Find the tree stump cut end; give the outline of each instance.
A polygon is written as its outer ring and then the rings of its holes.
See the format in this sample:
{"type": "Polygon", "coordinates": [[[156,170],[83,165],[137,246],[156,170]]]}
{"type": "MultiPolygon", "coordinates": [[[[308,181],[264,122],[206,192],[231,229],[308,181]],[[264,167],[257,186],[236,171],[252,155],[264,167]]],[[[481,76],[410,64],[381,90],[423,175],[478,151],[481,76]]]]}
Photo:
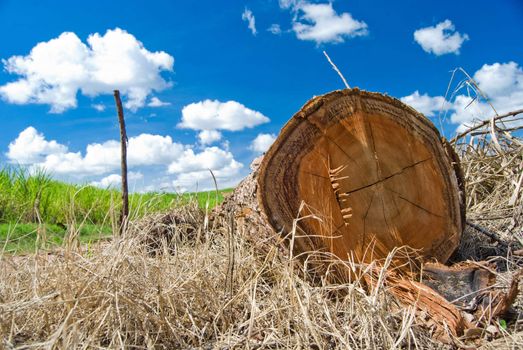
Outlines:
{"type": "Polygon", "coordinates": [[[261,163],[258,181],[258,198],[260,206],[274,230],[295,234],[294,247],[298,252],[318,250],[332,253],[344,260],[349,258],[359,262],[367,262],[386,257],[395,247],[408,246],[418,250],[423,257],[445,263],[459,244],[464,222],[464,195],[457,157],[430,121],[422,115],[398,100],[379,94],[352,89],[334,92],[312,99],[287,123],[261,163]]]}

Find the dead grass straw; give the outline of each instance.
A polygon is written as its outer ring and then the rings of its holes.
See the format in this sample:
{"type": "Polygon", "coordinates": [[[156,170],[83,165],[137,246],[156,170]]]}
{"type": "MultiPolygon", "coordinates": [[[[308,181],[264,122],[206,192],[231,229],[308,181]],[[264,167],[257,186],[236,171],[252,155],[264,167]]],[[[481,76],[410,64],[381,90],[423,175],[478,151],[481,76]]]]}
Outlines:
{"type": "Polygon", "coordinates": [[[304,348],[333,349],[338,348],[363,349],[444,347],[428,337],[414,322],[412,310],[399,308],[382,285],[369,294],[359,283],[333,285],[312,283],[302,274],[295,274],[297,264],[273,252],[261,257],[241,231],[229,236],[224,226],[202,231],[203,213],[194,207],[170,214],[172,219],[143,221],[135,226],[139,234],[125,236],[91,249],[46,255],[38,254],[27,256],[3,256],[0,266],[0,338],[5,348],[27,349],[32,348],[192,348],[219,349],[304,348]],[[150,234],[159,237],[159,241],[150,241],[150,234]],[[235,267],[231,273],[231,260],[235,267]]]}
{"type": "MultiPolygon", "coordinates": [[[[310,280],[306,272],[296,273],[301,264],[278,253],[277,248],[261,253],[246,233],[235,231],[228,222],[213,221],[194,204],[164,214],[158,214],[131,224],[127,234],[96,246],[23,256],[0,255],[0,347],[8,349],[85,349],[89,348],[206,349],[391,349],[402,348],[425,349],[449,348],[435,341],[428,332],[420,327],[413,308],[402,307],[387,289],[383,273],[372,268],[370,279],[379,276],[370,292],[362,283],[332,284],[310,280]]],[[[523,156],[522,142],[509,131],[496,127],[496,146],[489,133],[478,128],[454,141],[461,158],[466,180],[468,216],[470,220],[498,233],[510,246],[521,241],[523,156]]],[[[496,334],[481,330],[480,339],[498,338],[495,342],[482,344],[485,349],[520,348],[523,344],[521,312],[508,327],[495,326],[496,334]]],[[[479,253],[466,250],[483,244],[491,249],[488,254],[495,255],[501,251],[480,234],[469,228],[460,249],[462,255],[479,253]]],[[[514,269],[522,263],[508,254],[504,263],[514,269]]]]}

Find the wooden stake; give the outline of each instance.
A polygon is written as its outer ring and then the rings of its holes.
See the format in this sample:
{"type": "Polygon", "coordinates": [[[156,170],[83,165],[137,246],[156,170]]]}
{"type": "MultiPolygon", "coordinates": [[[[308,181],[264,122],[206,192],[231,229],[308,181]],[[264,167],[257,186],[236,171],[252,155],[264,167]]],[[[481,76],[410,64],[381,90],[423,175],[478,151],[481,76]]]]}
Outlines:
{"type": "Polygon", "coordinates": [[[129,213],[128,192],[127,169],[127,138],[122,104],[120,96],[119,90],[114,90],[114,96],[117,108],[120,130],[121,152],[121,167],[122,189],[122,209],[120,219],[120,223],[119,227],[120,231],[120,235],[124,234],[127,223],[129,213]]]}

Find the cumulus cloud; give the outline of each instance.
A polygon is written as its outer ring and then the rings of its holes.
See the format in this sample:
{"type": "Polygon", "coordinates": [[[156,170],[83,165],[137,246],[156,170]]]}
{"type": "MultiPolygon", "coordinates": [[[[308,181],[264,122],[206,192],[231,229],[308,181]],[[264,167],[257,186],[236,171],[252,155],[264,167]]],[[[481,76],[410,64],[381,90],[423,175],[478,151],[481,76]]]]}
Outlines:
{"type": "Polygon", "coordinates": [[[486,64],[473,75],[481,90],[489,96],[497,98],[513,94],[515,92],[521,92],[523,89],[523,69],[515,62],[512,61],[507,63],[502,63],[486,64]]]}
{"type": "MultiPolygon", "coordinates": [[[[120,143],[115,140],[109,140],[105,142],[88,144],[85,153],[69,151],[68,147],[53,140],[47,141],[45,136],[32,127],[28,127],[18,135],[16,139],[10,143],[6,155],[10,162],[25,165],[29,165],[33,168],[43,168],[55,174],[83,176],[94,175],[100,175],[118,169],[120,164],[120,143]]],[[[169,164],[182,154],[186,146],[173,142],[171,136],[166,136],[146,134],[142,134],[135,137],[129,138],[128,153],[128,160],[129,166],[140,166],[169,164]]]]}
{"type": "Polygon", "coordinates": [[[103,178],[99,181],[95,181],[91,182],[91,185],[102,188],[106,188],[115,187],[119,186],[121,183],[121,175],[116,174],[112,174],[103,178]]]}
{"type": "Polygon", "coordinates": [[[459,54],[459,51],[462,45],[465,41],[469,40],[469,36],[466,34],[461,34],[455,30],[455,25],[448,19],[434,26],[419,29],[414,32],[414,40],[422,47],[424,51],[438,55],[448,54],[450,53],[459,54]]]}
{"type": "Polygon", "coordinates": [[[250,10],[246,8],[242,14],[242,20],[247,22],[248,23],[248,27],[252,34],[254,35],[258,34],[257,33],[255,22],[255,18],[251,10],[250,10]]]}
{"type": "MultiPolygon", "coordinates": [[[[513,61],[506,63],[484,64],[478,71],[474,73],[473,77],[481,90],[489,99],[491,103],[499,114],[502,114],[516,109],[523,108],[523,68],[513,61]]],[[[462,128],[475,120],[480,120],[488,118],[494,114],[494,112],[487,102],[481,99],[473,101],[473,97],[466,95],[458,95],[454,102],[454,112],[451,116],[452,123],[460,123],[462,128]]]]}
{"type": "Polygon", "coordinates": [[[206,145],[211,144],[218,141],[222,138],[222,134],[219,131],[215,130],[202,130],[198,135],[199,142],[203,145],[206,145]]]}
{"type": "Polygon", "coordinates": [[[9,73],[21,76],[18,80],[0,86],[0,96],[8,102],[18,104],[47,104],[51,106],[51,112],[58,113],[77,106],[77,95],[78,91],[87,96],[92,97],[102,94],[110,94],[117,88],[126,98],[125,107],[134,110],[145,105],[146,98],[154,91],[163,90],[171,85],[161,77],[161,71],[172,71],[175,58],[162,51],[152,52],[148,50],[131,34],[121,29],[108,30],[103,36],[97,33],[89,35],[85,45],[74,32],[65,32],[55,39],[39,43],[25,56],[14,56],[2,61],[5,69],[9,73]]]}
{"type": "Polygon", "coordinates": [[[242,104],[234,101],[221,102],[217,100],[206,100],[190,104],[182,108],[182,120],[177,127],[198,130],[221,130],[238,131],[247,128],[251,128],[270,121],[268,117],[257,111],[252,110],[246,107],[242,104]]]}
{"type": "Polygon", "coordinates": [[[231,152],[215,147],[207,147],[201,153],[196,153],[191,149],[187,149],[182,156],[170,164],[168,171],[173,174],[178,174],[177,178],[173,182],[174,187],[185,187],[193,186],[198,182],[207,183],[207,189],[212,182],[212,176],[208,170],[212,170],[220,186],[227,186],[236,184],[239,180],[239,173],[243,165],[235,160],[231,152]]]}
{"type": "MultiPolygon", "coordinates": [[[[523,107],[523,69],[515,62],[502,63],[486,64],[473,74],[473,78],[499,114],[509,112],[523,107]]],[[[471,95],[462,93],[456,95],[452,101],[447,101],[445,105],[445,110],[450,110],[450,122],[453,124],[458,124],[458,130],[462,130],[476,121],[484,120],[492,116],[494,112],[489,104],[480,96],[471,95]]],[[[434,115],[434,112],[439,110],[444,100],[442,96],[431,97],[426,94],[421,95],[417,91],[410,95],[403,97],[401,100],[428,115],[434,115]]]]}
{"type": "Polygon", "coordinates": [[[241,164],[234,160],[232,153],[223,150],[217,147],[209,147],[199,153],[195,153],[193,149],[188,149],[183,152],[183,154],[170,164],[168,170],[171,173],[177,174],[182,173],[187,173],[210,169],[214,171],[217,171],[229,165],[235,168],[241,168],[241,164]]]}
{"type": "MultiPolygon", "coordinates": [[[[162,188],[169,190],[194,187],[198,183],[201,189],[211,189],[214,185],[209,169],[213,171],[221,186],[232,186],[237,184],[241,177],[241,171],[243,164],[234,159],[233,154],[227,150],[215,146],[206,148],[199,152],[193,150],[191,146],[175,143],[170,136],[142,134],[137,136],[129,138],[128,151],[129,181],[143,179],[148,171],[155,175],[152,180],[153,184],[149,190],[162,188]],[[162,181],[156,182],[160,177],[162,181]]],[[[95,186],[106,187],[119,184],[122,180],[116,172],[120,166],[120,143],[115,140],[88,144],[84,152],[71,152],[68,147],[53,140],[46,140],[45,136],[32,127],[28,127],[19,134],[17,138],[10,143],[6,156],[11,163],[17,163],[26,166],[31,170],[43,169],[54,175],[61,176],[70,176],[80,179],[90,178],[106,175],[99,180],[90,182],[95,186]]]]}
{"type": "Polygon", "coordinates": [[[276,35],[280,35],[282,31],[280,25],[278,24],[272,24],[267,30],[273,34],[276,35]]]}
{"type": "Polygon", "coordinates": [[[165,164],[177,158],[183,151],[187,147],[179,143],[174,142],[170,136],[166,136],[149,134],[141,134],[137,136],[129,138],[128,153],[128,161],[131,166],[146,165],[160,165],[165,164]]]}
{"type": "Polygon", "coordinates": [[[150,107],[161,107],[170,105],[172,103],[162,101],[157,97],[153,96],[150,100],[148,104],[146,104],[150,107]]]}
{"type": "MultiPolygon", "coordinates": [[[[92,180],[91,185],[102,188],[107,188],[118,187],[120,186],[122,181],[121,179],[121,175],[117,174],[111,174],[105,177],[104,177],[98,181],[93,181],[92,180]]],[[[139,172],[129,172],[128,175],[128,182],[133,183],[131,182],[136,182],[138,180],[143,179],[143,174],[139,172]]]]}
{"type": "Polygon", "coordinates": [[[38,132],[34,127],[28,127],[20,133],[18,137],[9,144],[6,155],[9,159],[14,161],[18,164],[25,165],[36,163],[43,161],[47,156],[55,154],[61,154],[67,152],[67,147],[58,143],[54,140],[50,141],[46,140],[43,134],[38,132]]]}
{"type": "Polygon", "coordinates": [[[326,43],[341,43],[347,38],[368,35],[367,25],[365,22],[354,19],[350,13],[343,13],[339,14],[334,10],[332,2],[324,3],[313,3],[306,1],[291,1],[285,0],[279,2],[281,8],[286,9],[290,9],[294,14],[292,25],[292,29],[295,33],[298,39],[313,41],[318,45],[326,43]]]}
{"type": "Polygon", "coordinates": [[[251,142],[250,149],[258,153],[263,153],[268,150],[268,149],[276,139],[276,135],[272,134],[266,134],[260,133],[262,134],[258,134],[256,138],[251,142]]]}
{"type": "Polygon", "coordinates": [[[449,108],[449,104],[445,102],[445,98],[442,96],[438,96],[432,97],[427,94],[420,94],[418,90],[410,95],[401,98],[401,101],[417,110],[419,112],[429,117],[434,116],[437,112],[445,110],[449,108]]]}

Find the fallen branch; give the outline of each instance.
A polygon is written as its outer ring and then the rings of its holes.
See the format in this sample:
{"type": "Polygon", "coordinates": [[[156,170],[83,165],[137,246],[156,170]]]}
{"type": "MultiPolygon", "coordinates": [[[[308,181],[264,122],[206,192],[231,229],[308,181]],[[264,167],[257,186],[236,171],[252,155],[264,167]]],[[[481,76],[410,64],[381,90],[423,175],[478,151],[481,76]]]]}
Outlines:
{"type": "Polygon", "coordinates": [[[508,117],[517,115],[523,113],[523,109],[519,109],[508,113],[490,118],[470,128],[454,137],[450,142],[451,144],[455,144],[457,141],[470,133],[487,125],[491,123],[493,119],[495,121],[508,117]]]}
{"type": "Polygon", "coordinates": [[[477,231],[485,235],[499,243],[501,245],[507,248],[509,247],[509,244],[502,240],[497,233],[495,233],[483,227],[473,223],[468,220],[467,219],[466,224],[473,228],[477,231]]]}

